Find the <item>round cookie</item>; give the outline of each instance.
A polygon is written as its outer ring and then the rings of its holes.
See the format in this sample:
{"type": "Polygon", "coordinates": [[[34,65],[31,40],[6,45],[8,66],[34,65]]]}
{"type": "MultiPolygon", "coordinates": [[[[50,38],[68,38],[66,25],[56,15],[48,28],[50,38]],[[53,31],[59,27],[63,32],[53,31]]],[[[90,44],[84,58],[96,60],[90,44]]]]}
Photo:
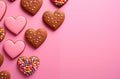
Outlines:
{"type": "Polygon", "coordinates": [[[26,40],[35,48],[37,48],[46,40],[47,36],[47,31],[45,29],[41,28],[40,28],[36,30],[32,29],[34,28],[28,28],[30,29],[26,30],[25,35],[26,40]]]}
{"type": "Polygon", "coordinates": [[[0,55],[0,67],[2,65],[4,60],[4,57],[1,53],[0,55]]]}
{"type": "Polygon", "coordinates": [[[18,68],[21,72],[27,76],[30,76],[31,75],[38,69],[40,62],[39,58],[35,56],[32,56],[28,58],[26,56],[22,56],[18,58],[17,64],[18,68]]]}
{"type": "Polygon", "coordinates": [[[5,28],[0,27],[0,42],[5,38],[6,34],[5,30],[3,29],[5,28]]]}
{"type": "Polygon", "coordinates": [[[43,16],[43,20],[45,24],[46,24],[53,30],[57,30],[62,24],[64,22],[65,16],[64,12],[60,10],[56,10],[53,14],[51,11],[48,11],[44,12],[43,16]]]}
{"type": "Polygon", "coordinates": [[[21,0],[21,5],[24,10],[33,15],[34,15],[38,12],[41,7],[43,3],[43,0],[21,0]]]}
{"type": "Polygon", "coordinates": [[[10,79],[10,77],[11,77],[9,72],[7,71],[1,71],[0,74],[0,79],[10,79]]]}

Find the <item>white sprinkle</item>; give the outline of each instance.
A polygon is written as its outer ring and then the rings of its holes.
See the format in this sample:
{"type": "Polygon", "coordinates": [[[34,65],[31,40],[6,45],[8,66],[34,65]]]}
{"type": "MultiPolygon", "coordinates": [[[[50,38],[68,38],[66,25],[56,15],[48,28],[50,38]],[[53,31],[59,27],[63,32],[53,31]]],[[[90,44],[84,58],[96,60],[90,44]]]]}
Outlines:
{"type": "Polygon", "coordinates": [[[51,18],[52,20],[54,19],[52,18],[51,18]]]}
{"type": "Polygon", "coordinates": [[[7,75],[5,72],[5,77],[7,75]]]}
{"type": "Polygon", "coordinates": [[[55,27],[55,25],[52,26],[55,27]]]}

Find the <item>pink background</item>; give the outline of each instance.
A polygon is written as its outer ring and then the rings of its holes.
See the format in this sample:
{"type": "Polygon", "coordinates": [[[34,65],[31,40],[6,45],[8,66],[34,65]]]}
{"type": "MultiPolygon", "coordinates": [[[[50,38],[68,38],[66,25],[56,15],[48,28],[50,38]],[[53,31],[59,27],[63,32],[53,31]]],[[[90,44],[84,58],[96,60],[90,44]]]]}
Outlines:
{"type": "Polygon", "coordinates": [[[43,6],[35,16],[31,16],[29,15],[21,9],[20,4],[20,0],[16,0],[16,1],[12,3],[7,0],[3,0],[7,3],[7,11],[4,17],[0,23],[0,26],[4,26],[4,19],[10,16],[14,16],[15,17],[21,15],[26,17],[27,19],[27,24],[24,30],[17,36],[12,35],[7,29],[7,34],[5,38],[1,43],[0,46],[0,50],[3,55],[4,55],[5,59],[5,60],[0,70],[8,70],[11,74],[11,79],[120,79],[120,0],[69,0],[67,4],[61,8],[65,13],[66,14],[66,18],[63,24],[58,30],[54,32],[47,28],[42,21],[42,15],[44,11],[49,10],[53,11],[57,9],[56,7],[51,4],[49,0],[44,0],[43,6]],[[3,51],[3,50],[2,46],[7,39],[11,39],[15,41],[20,40],[24,40],[24,34],[26,29],[31,28],[31,27],[36,29],[39,28],[43,27],[44,28],[48,31],[48,35],[47,39],[42,46],[41,46],[36,50],[33,48],[26,42],[26,48],[24,52],[23,52],[21,56],[25,55],[29,57],[30,56],[34,55],[39,57],[41,61],[39,69],[32,75],[31,76],[27,78],[22,74],[19,71],[16,66],[17,58],[14,60],[9,59],[9,58],[3,51]]]}

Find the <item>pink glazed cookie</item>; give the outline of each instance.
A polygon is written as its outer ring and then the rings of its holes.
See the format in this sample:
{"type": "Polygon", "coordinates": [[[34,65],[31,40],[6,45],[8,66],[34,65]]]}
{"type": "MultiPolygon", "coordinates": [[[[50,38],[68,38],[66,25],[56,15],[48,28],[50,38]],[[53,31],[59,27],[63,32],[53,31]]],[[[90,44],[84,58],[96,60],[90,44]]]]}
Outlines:
{"type": "Polygon", "coordinates": [[[6,3],[2,0],[0,0],[0,19],[1,21],[6,11],[7,7],[6,3]]]}
{"type": "Polygon", "coordinates": [[[9,56],[13,59],[17,57],[24,51],[25,47],[25,43],[22,41],[18,41],[14,42],[10,40],[7,40],[4,44],[3,46],[4,50],[8,56],[9,56]]]}
{"type": "Polygon", "coordinates": [[[23,30],[27,22],[28,21],[24,18],[26,17],[20,16],[16,17],[18,18],[11,17],[7,17],[9,18],[5,19],[5,25],[8,29],[10,31],[14,34],[17,35],[23,30]]]}

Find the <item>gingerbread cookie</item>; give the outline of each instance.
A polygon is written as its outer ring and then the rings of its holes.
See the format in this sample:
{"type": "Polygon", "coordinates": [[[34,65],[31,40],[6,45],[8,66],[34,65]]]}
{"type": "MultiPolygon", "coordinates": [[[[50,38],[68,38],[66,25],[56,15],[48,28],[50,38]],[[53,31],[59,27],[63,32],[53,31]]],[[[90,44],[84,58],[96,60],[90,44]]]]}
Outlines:
{"type": "Polygon", "coordinates": [[[3,40],[6,35],[6,33],[4,29],[0,27],[0,42],[3,40]]]}
{"type": "Polygon", "coordinates": [[[17,63],[18,68],[21,72],[27,76],[30,76],[31,75],[38,69],[40,62],[39,58],[35,56],[30,56],[32,57],[28,58],[25,56],[21,56],[23,57],[19,57],[17,63]]]}
{"type": "Polygon", "coordinates": [[[13,34],[17,35],[23,30],[26,25],[27,21],[25,17],[21,16],[19,16],[15,18],[13,17],[9,17],[5,19],[5,25],[9,31],[11,31],[13,34]]]}
{"type": "Polygon", "coordinates": [[[53,14],[51,11],[46,11],[43,15],[43,20],[51,29],[55,30],[59,28],[64,21],[65,17],[65,16],[64,12],[60,10],[56,10],[53,14]]]}
{"type": "Polygon", "coordinates": [[[47,34],[46,30],[41,28],[36,30],[36,32],[34,29],[30,28],[31,29],[26,30],[25,35],[26,40],[28,40],[28,41],[34,48],[38,48],[46,39],[47,38],[47,34]]]}
{"type": "Polygon", "coordinates": [[[31,14],[34,15],[38,12],[42,5],[43,1],[44,0],[21,0],[21,4],[22,8],[31,14]]]}
{"type": "Polygon", "coordinates": [[[14,2],[16,0],[10,0],[8,1],[14,2]]]}
{"type": "Polygon", "coordinates": [[[6,2],[5,4],[4,0],[0,0],[0,19],[1,21],[6,11],[7,7],[6,2]]]}
{"type": "Polygon", "coordinates": [[[1,53],[0,55],[0,67],[2,65],[4,60],[4,57],[1,53]]]}
{"type": "Polygon", "coordinates": [[[18,41],[14,42],[10,40],[7,40],[4,44],[3,46],[4,50],[6,53],[8,55],[13,59],[17,57],[24,51],[25,47],[25,43],[22,41],[18,41]]]}
{"type": "Polygon", "coordinates": [[[7,71],[1,71],[0,74],[0,79],[10,79],[10,73],[7,71]]]}
{"type": "Polygon", "coordinates": [[[68,0],[51,0],[51,1],[55,6],[60,7],[61,7],[66,4],[68,0]]]}

